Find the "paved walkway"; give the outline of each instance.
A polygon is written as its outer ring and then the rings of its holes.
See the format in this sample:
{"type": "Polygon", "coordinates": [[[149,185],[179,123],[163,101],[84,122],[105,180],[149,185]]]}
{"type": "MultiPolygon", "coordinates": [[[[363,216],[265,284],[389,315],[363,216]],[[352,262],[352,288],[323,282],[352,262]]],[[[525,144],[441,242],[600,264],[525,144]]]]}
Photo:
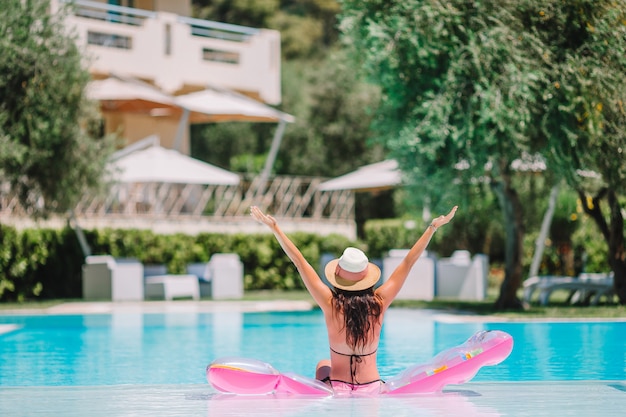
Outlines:
{"type": "Polygon", "coordinates": [[[0,309],[0,315],[62,314],[99,314],[140,312],[138,313],[195,312],[219,312],[228,311],[251,312],[274,311],[303,311],[310,310],[314,307],[312,303],[307,301],[280,300],[262,301],[198,301],[177,300],[173,301],[116,302],[68,302],[49,307],[36,308],[0,309]]]}

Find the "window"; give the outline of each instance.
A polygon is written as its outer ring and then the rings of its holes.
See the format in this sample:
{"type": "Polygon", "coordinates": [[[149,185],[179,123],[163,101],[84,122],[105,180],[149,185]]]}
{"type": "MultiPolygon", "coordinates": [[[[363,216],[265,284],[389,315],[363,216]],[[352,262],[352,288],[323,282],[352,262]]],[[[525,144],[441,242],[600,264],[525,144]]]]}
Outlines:
{"type": "Polygon", "coordinates": [[[109,34],[107,33],[88,31],[87,42],[90,45],[97,45],[107,47],[122,49],[132,49],[132,38],[126,36],[122,36],[114,34],[109,34]]]}
{"type": "Polygon", "coordinates": [[[167,56],[171,55],[171,44],[172,46],[171,37],[171,26],[169,23],[165,25],[165,55],[167,56]]]}
{"type": "Polygon", "coordinates": [[[203,60],[215,62],[219,62],[231,64],[239,64],[240,55],[236,52],[225,51],[207,48],[203,48],[202,55],[203,60]]]}

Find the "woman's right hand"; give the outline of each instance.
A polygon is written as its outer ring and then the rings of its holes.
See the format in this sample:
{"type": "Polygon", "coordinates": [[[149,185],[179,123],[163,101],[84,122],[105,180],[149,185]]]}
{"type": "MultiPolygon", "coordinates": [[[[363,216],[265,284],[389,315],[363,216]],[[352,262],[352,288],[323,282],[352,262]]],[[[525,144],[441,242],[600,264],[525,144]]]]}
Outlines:
{"type": "Polygon", "coordinates": [[[265,224],[271,228],[275,227],[277,224],[276,220],[272,216],[264,214],[257,206],[251,206],[250,211],[252,217],[259,222],[265,224]]]}
{"type": "Polygon", "coordinates": [[[447,215],[442,215],[436,218],[431,221],[431,225],[435,228],[435,230],[444,225],[450,222],[454,216],[458,208],[458,206],[454,206],[451,210],[447,215]]]}

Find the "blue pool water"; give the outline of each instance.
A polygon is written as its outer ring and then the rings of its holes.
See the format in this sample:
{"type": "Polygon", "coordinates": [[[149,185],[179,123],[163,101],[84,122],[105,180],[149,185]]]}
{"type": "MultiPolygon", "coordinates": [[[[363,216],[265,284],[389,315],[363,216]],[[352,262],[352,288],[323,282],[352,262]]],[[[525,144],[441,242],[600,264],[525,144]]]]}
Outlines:
{"type": "MultiPolygon", "coordinates": [[[[206,384],[205,367],[213,359],[224,356],[245,356],[272,363],[277,369],[311,376],[318,360],[329,355],[323,318],[319,311],[246,313],[229,312],[148,314],[142,313],[120,313],[96,315],[19,316],[15,315],[0,316],[0,373],[0,387],[183,384],[206,384]]],[[[626,380],[626,322],[564,322],[496,323],[453,322],[438,319],[439,315],[427,311],[392,309],[387,315],[379,348],[379,366],[384,379],[411,365],[428,361],[440,351],[463,342],[476,331],[498,329],[510,333],[516,341],[511,356],[498,366],[483,368],[473,380],[478,382],[505,381],[605,381],[626,380]]]]}

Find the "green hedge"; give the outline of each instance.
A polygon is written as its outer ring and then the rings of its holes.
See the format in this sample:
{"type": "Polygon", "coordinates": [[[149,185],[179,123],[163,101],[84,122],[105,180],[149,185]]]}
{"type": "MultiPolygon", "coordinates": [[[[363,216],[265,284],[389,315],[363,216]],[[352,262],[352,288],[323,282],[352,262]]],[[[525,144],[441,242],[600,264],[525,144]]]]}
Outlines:
{"type": "MultiPolygon", "coordinates": [[[[246,290],[273,289],[289,290],[303,289],[303,285],[294,267],[272,234],[217,234],[203,233],[193,236],[180,234],[161,235],[145,230],[103,229],[84,231],[93,254],[109,254],[117,258],[135,258],[144,264],[165,264],[170,273],[184,273],[187,263],[207,262],[213,253],[238,253],[244,265],[244,285],[246,290]]],[[[83,257],[74,231],[68,228],[60,230],[48,229],[30,229],[19,231],[11,227],[0,224],[0,301],[19,301],[38,298],[81,298],[81,273],[83,257]]],[[[340,235],[322,236],[305,233],[292,233],[290,237],[316,269],[320,269],[320,258],[326,252],[338,257],[346,246],[356,246],[366,251],[371,259],[383,258],[389,249],[410,247],[426,227],[421,219],[394,219],[390,220],[372,220],[365,223],[365,241],[352,241],[340,235]]],[[[502,262],[503,234],[498,222],[459,214],[453,223],[438,231],[428,248],[439,256],[449,256],[454,249],[466,249],[473,253],[487,253],[493,263],[502,262]]],[[[579,220],[572,224],[566,224],[556,216],[554,224],[557,236],[567,229],[566,237],[571,237],[571,249],[575,254],[576,267],[588,271],[607,271],[606,244],[590,219],[579,220]]],[[[556,245],[551,239],[546,246],[540,274],[560,274],[570,272],[562,270],[562,245],[556,245]]],[[[524,264],[527,271],[530,264],[537,232],[526,234],[524,264]]]]}
{"type": "MultiPolygon", "coordinates": [[[[244,284],[246,290],[271,289],[291,290],[304,288],[295,268],[271,234],[246,235],[242,234],[229,235],[204,233],[193,236],[180,234],[170,235],[161,235],[144,230],[101,229],[84,232],[93,254],[109,254],[117,258],[134,258],[145,264],[166,264],[169,273],[184,273],[187,263],[207,262],[213,253],[238,253],[244,265],[244,284]]],[[[19,231],[11,227],[0,225],[0,301],[19,301],[37,298],[81,298],[81,273],[83,258],[74,230],[30,229],[19,231]]],[[[290,236],[313,266],[318,268],[321,254],[327,252],[339,255],[346,246],[360,244],[338,235],[322,237],[313,234],[295,233],[290,236]]]]}

